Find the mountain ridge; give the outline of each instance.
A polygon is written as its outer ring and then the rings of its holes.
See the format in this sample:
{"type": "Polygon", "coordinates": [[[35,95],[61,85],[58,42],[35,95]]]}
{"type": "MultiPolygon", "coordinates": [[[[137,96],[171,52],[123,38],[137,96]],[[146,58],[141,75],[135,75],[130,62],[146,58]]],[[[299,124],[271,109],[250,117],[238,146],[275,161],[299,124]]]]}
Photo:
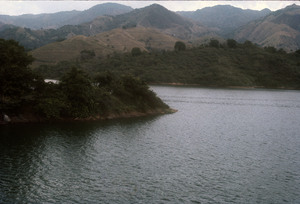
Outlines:
{"type": "Polygon", "coordinates": [[[247,9],[246,10],[228,5],[216,5],[218,6],[208,7],[191,12],[176,12],[181,15],[189,18],[197,22],[198,22],[207,27],[214,27],[218,28],[221,34],[225,34],[229,33],[233,30],[251,21],[262,17],[266,15],[272,11],[268,9],[264,9],[260,11],[247,9]]]}
{"type": "Polygon", "coordinates": [[[46,29],[52,29],[50,28],[56,29],[62,26],[67,25],[75,25],[80,24],[91,21],[95,18],[99,16],[108,15],[118,15],[124,13],[129,12],[133,10],[131,7],[120,4],[114,3],[102,3],[104,4],[99,4],[88,9],[83,11],[71,10],[73,11],[64,11],[53,13],[31,14],[25,14],[17,16],[0,15],[0,22],[7,24],[11,24],[17,26],[24,27],[36,30],[41,28],[46,29]]]}
{"type": "Polygon", "coordinates": [[[140,9],[136,9],[128,13],[122,14],[115,16],[101,16],[90,22],[77,25],[67,25],[63,26],[58,29],[48,29],[34,30],[12,26],[8,29],[4,30],[0,32],[0,38],[9,39],[11,38],[18,41],[28,49],[32,50],[50,43],[67,39],[76,35],[82,35],[89,36],[114,29],[119,28],[126,29],[136,27],[147,27],[159,29],[162,33],[183,39],[190,39],[211,32],[209,29],[199,26],[175,13],[170,11],[159,5],[153,5],[140,9]],[[164,16],[168,16],[168,18],[161,18],[164,16]],[[160,19],[156,17],[160,15],[160,19]]]}
{"type": "Polygon", "coordinates": [[[99,16],[91,21],[77,25],[65,25],[57,29],[45,29],[35,30],[8,25],[0,25],[0,37],[6,39],[13,39],[19,42],[29,50],[32,50],[50,43],[57,41],[62,41],[78,35],[90,36],[109,31],[117,28],[128,29],[138,27],[154,28],[165,34],[187,41],[194,42],[201,37],[212,38],[230,38],[241,41],[249,40],[262,46],[273,46],[277,48],[282,48],[287,51],[292,50],[296,50],[300,48],[299,38],[300,21],[299,6],[293,5],[271,13],[264,17],[262,13],[267,13],[271,10],[265,9],[260,11],[246,10],[230,6],[225,6],[221,5],[202,9],[196,11],[208,11],[209,15],[206,18],[215,22],[210,24],[209,27],[203,24],[205,19],[201,22],[197,22],[179,14],[171,11],[158,4],[154,4],[149,6],[114,16],[110,15],[99,16]],[[238,17],[245,12],[250,12],[249,16],[255,17],[255,19],[242,26],[235,28],[243,22],[251,20],[248,16],[238,17]],[[216,10],[222,11],[213,19],[209,17],[216,10]],[[262,21],[268,19],[263,24],[262,21]],[[224,21],[228,24],[223,23],[224,21]]]}

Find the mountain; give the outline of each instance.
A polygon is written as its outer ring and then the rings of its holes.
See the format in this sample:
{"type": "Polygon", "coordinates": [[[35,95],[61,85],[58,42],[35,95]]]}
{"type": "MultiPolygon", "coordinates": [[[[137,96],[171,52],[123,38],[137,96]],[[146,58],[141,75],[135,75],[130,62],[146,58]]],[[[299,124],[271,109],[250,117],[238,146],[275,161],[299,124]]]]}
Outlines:
{"type": "Polygon", "coordinates": [[[132,11],[132,8],[124,5],[113,3],[103,3],[105,4],[100,4],[93,7],[87,10],[83,11],[66,11],[49,14],[40,14],[36,15],[28,14],[17,16],[0,15],[0,22],[7,24],[11,24],[20,27],[24,27],[34,29],[39,29],[44,28],[42,29],[56,28],[60,27],[64,25],[75,25],[91,21],[95,18],[99,16],[108,15],[117,15],[132,11]]]}
{"type": "Polygon", "coordinates": [[[107,15],[110,16],[114,16],[130,12],[133,10],[131,7],[115,3],[103,3],[105,4],[100,4],[93,7],[87,10],[81,12],[77,15],[70,19],[64,22],[64,25],[76,25],[91,21],[99,16],[103,16],[107,15]]]}
{"type": "Polygon", "coordinates": [[[260,11],[252,10],[248,10],[250,9],[245,10],[228,5],[219,5],[212,7],[208,7],[194,11],[182,11],[177,13],[183,16],[191,19],[202,24],[207,27],[213,27],[218,29],[218,33],[225,34],[229,33],[235,29],[246,24],[251,21],[258,19],[265,16],[271,12],[268,8],[260,11]]]}
{"type": "MultiPolygon", "coordinates": [[[[9,25],[0,25],[0,38],[11,39],[18,41],[29,50],[32,50],[53,42],[66,40],[77,35],[90,36],[120,28],[124,29],[137,28],[150,28],[155,29],[160,32],[177,38],[183,40],[200,43],[204,40],[196,40],[207,36],[217,38],[221,37],[226,38],[232,38],[241,41],[249,40],[262,46],[273,46],[277,48],[282,48],[287,51],[300,49],[299,25],[300,21],[300,12],[299,6],[294,5],[269,14],[270,10],[265,9],[261,11],[244,10],[230,6],[217,6],[209,8],[205,8],[192,13],[184,13],[195,17],[194,20],[189,19],[180,15],[165,8],[157,4],[154,4],[143,8],[133,10],[129,12],[114,16],[110,15],[99,16],[91,21],[77,25],[65,25],[57,29],[45,29],[35,30],[9,25]]],[[[102,4],[80,13],[84,16],[93,11],[102,10],[99,8],[117,8],[115,4],[102,4]]],[[[73,23],[79,22],[78,19],[84,19],[80,17],[77,18],[73,17],[73,23]]],[[[71,19],[65,19],[65,22],[71,19]]]]}
{"type": "Polygon", "coordinates": [[[1,22],[0,23],[0,32],[3,28],[4,29],[5,24],[1,22]]]}
{"type": "Polygon", "coordinates": [[[61,41],[77,35],[91,36],[103,32],[118,28],[126,29],[136,27],[140,27],[153,28],[157,29],[163,33],[182,39],[192,39],[207,34],[211,33],[211,30],[200,26],[181,16],[157,4],[152,5],[141,9],[136,9],[128,13],[122,14],[115,16],[100,16],[90,22],[77,25],[66,25],[56,29],[48,29],[34,30],[26,28],[15,27],[13,26],[7,29],[0,31],[0,38],[9,39],[13,39],[20,42],[20,44],[31,50],[56,41],[61,41]]]}
{"type": "Polygon", "coordinates": [[[234,33],[234,38],[240,41],[249,40],[261,46],[271,46],[279,49],[281,48],[287,51],[292,51],[300,49],[300,6],[295,5],[291,5],[283,9],[271,13],[264,18],[253,21],[246,25],[242,27],[234,33]]]}
{"type": "Polygon", "coordinates": [[[81,35],[73,37],[63,41],[49,44],[34,50],[31,52],[32,56],[36,59],[33,66],[35,67],[42,64],[55,64],[61,61],[67,61],[84,60],[90,54],[90,58],[98,59],[103,57],[105,58],[114,53],[126,53],[131,52],[132,48],[137,47],[142,51],[157,50],[173,50],[175,44],[179,39],[162,33],[156,29],[141,27],[137,27],[126,29],[119,28],[88,37],[81,35]]]}
{"type": "Polygon", "coordinates": [[[123,29],[134,27],[145,27],[154,28],[158,29],[164,33],[183,39],[188,39],[211,32],[210,30],[204,27],[200,26],[185,18],[179,15],[174,12],[170,11],[162,6],[157,4],[153,4],[144,8],[136,9],[131,12],[111,17],[101,17],[97,19],[90,23],[91,32],[97,33],[101,30],[106,31],[116,28],[125,28],[123,29]]]}
{"type": "Polygon", "coordinates": [[[79,11],[65,11],[63,12],[59,12],[51,14],[39,14],[35,15],[31,14],[26,14],[18,16],[0,15],[0,21],[6,24],[9,24],[20,27],[25,27],[33,29],[50,28],[55,28],[59,26],[60,25],[62,25],[65,20],[66,19],[70,19],[80,13],[79,11]]]}

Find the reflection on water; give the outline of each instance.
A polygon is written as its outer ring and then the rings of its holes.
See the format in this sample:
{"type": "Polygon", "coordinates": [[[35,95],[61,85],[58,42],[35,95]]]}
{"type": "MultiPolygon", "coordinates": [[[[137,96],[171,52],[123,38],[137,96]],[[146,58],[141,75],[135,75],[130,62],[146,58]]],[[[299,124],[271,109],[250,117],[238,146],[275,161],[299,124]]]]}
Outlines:
{"type": "Polygon", "coordinates": [[[180,87],[166,87],[154,86],[153,88],[164,101],[179,111],[174,114],[152,117],[95,122],[61,123],[0,126],[0,203],[155,203],[300,203],[300,121],[300,91],[245,90],[229,90],[180,87]]]}

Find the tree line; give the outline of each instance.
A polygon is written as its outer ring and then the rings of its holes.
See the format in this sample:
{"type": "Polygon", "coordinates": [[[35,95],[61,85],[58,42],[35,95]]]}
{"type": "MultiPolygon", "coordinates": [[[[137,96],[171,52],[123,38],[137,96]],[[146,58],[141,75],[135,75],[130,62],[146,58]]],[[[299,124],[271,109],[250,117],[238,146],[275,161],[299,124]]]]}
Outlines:
{"type": "Polygon", "coordinates": [[[215,86],[219,87],[236,86],[247,86],[273,88],[300,88],[300,50],[293,53],[287,53],[283,50],[272,47],[261,47],[249,41],[239,43],[232,39],[229,39],[222,43],[215,39],[211,39],[208,43],[197,47],[187,48],[184,42],[176,42],[173,51],[162,51],[142,52],[137,48],[132,49],[132,53],[116,54],[107,58],[102,58],[98,60],[79,62],[63,62],[59,63],[55,66],[50,66],[44,65],[36,69],[37,72],[43,74],[48,77],[55,78],[59,77],[72,66],[76,65],[84,70],[92,76],[96,73],[102,73],[108,71],[117,75],[128,74],[140,78],[145,82],[154,84],[169,83],[195,84],[203,86],[215,86]]]}

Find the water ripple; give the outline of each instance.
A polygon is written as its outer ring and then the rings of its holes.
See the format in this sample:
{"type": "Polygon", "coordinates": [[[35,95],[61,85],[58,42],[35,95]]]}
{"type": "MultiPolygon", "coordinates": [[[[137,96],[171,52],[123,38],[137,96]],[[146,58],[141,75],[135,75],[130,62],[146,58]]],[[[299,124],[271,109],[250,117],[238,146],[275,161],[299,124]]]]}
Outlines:
{"type": "Polygon", "coordinates": [[[300,128],[300,92],[294,91],[216,90],[212,89],[154,87],[157,92],[170,106],[179,110],[176,114],[154,117],[86,123],[43,124],[0,127],[0,203],[298,203],[300,199],[300,140],[299,136],[300,128]]]}

